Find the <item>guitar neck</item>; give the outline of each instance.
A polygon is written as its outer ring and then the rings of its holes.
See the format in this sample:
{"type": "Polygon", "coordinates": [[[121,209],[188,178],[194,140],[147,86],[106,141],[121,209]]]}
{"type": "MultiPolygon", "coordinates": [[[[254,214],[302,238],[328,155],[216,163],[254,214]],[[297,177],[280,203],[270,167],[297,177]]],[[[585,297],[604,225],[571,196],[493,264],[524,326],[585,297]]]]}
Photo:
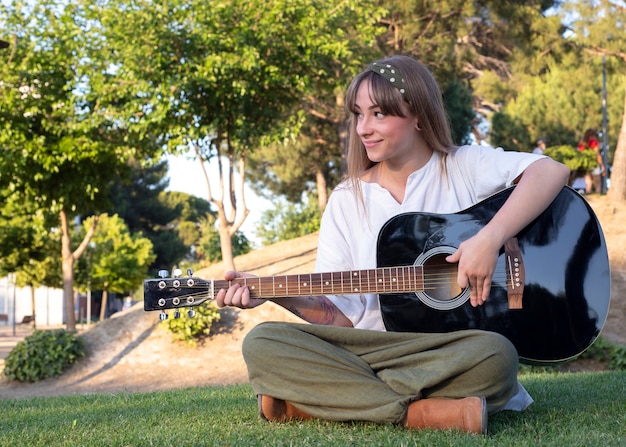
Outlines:
{"type": "Polygon", "coordinates": [[[221,280],[206,280],[194,277],[182,277],[144,280],[144,310],[149,311],[194,306],[215,298],[217,291],[227,288],[236,283],[248,287],[251,297],[266,299],[302,296],[380,293],[395,293],[418,292],[424,290],[423,266],[419,265],[402,266],[339,272],[286,275],[282,276],[237,278],[231,281],[221,280]]]}
{"type": "Polygon", "coordinates": [[[398,293],[423,291],[424,287],[423,266],[401,266],[394,267],[338,272],[287,275],[281,276],[240,278],[230,281],[213,281],[213,286],[215,291],[226,288],[235,283],[248,287],[252,298],[282,298],[300,296],[382,293],[398,293]]]}

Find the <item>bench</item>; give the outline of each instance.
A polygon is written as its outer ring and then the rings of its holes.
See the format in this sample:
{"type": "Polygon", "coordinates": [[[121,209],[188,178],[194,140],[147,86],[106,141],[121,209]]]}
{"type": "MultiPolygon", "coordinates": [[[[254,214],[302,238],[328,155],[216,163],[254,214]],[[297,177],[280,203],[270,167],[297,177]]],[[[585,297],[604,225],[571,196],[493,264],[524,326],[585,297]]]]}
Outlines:
{"type": "Polygon", "coordinates": [[[8,314],[0,313],[0,321],[2,321],[6,323],[7,325],[8,323],[8,314]]]}
{"type": "Polygon", "coordinates": [[[31,315],[25,315],[22,320],[20,324],[29,324],[29,323],[33,322],[33,316],[31,315]]]}

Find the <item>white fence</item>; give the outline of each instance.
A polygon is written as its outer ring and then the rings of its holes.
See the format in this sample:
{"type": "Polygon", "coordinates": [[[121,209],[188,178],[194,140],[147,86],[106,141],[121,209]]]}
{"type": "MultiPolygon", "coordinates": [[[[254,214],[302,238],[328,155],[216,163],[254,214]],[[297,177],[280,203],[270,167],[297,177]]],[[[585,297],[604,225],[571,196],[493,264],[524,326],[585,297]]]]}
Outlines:
{"type": "Polygon", "coordinates": [[[24,317],[35,315],[37,326],[63,325],[64,321],[63,290],[44,287],[35,288],[35,309],[33,310],[31,295],[31,288],[27,287],[15,287],[12,276],[0,278],[0,325],[13,325],[14,322],[18,324],[24,321],[24,317]]]}

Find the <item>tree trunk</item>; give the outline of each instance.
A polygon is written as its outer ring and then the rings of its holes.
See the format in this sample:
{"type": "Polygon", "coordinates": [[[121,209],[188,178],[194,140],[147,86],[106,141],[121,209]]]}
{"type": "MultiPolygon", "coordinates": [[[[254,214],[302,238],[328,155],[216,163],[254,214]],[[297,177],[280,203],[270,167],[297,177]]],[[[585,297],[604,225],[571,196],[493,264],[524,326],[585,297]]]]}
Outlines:
{"type": "MultiPolygon", "coordinates": [[[[337,130],[338,136],[341,152],[341,174],[343,175],[347,173],[348,139],[349,141],[349,121],[345,119],[339,121],[337,130]]],[[[343,96],[340,95],[336,97],[336,101],[338,108],[342,109],[344,106],[344,101],[343,96]]]]}
{"type": "Polygon", "coordinates": [[[31,299],[32,313],[33,329],[37,329],[36,322],[36,307],[35,292],[35,288],[32,284],[30,287],[31,293],[31,299]]]}
{"type": "Polygon", "coordinates": [[[106,316],[106,310],[108,302],[108,293],[106,289],[105,288],[102,292],[102,298],[100,312],[100,317],[99,321],[104,321],[104,320],[106,316]]]}
{"type": "Polygon", "coordinates": [[[220,239],[220,248],[224,265],[227,270],[236,270],[234,260],[231,232],[232,225],[230,225],[225,217],[222,206],[218,211],[218,231],[220,239]]]}
{"type": "Polygon", "coordinates": [[[318,199],[318,206],[321,215],[324,210],[327,203],[328,198],[327,183],[326,179],[322,171],[319,168],[316,173],[316,184],[318,199]]]}
{"type": "MultiPolygon", "coordinates": [[[[622,123],[614,155],[610,179],[610,187],[607,194],[608,198],[612,201],[622,202],[626,201],[626,93],[624,96],[624,112],[622,118],[622,123]]],[[[626,82],[625,84],[625,91],[626,89],[626,82]]]]}
{"type": "Polygon", "coordinates": [[[63,289],[64,305],[66,317],[66,330],[73,333],[76,329],[76,323],[74,309],[74,295],[73,291],[74,275],[73,269],[74,263],[74,256],[71,249],[71,240],[66,212],[63,208],[60,212],[60,217],[62,232],[62,267],[63,289]]]}
{"type": "Polygon", "coordinates": [[[61,253],[62,255],[62,267],[63,289],[64,305],[66,316],[66,330],[73,333],[76,329],[75,306],[75,300],[73,287],[74,283],[74,273],[73,269],[75,260],[80,257],[87,247],[96,229],[100,216],[94,216],[91,227],[87,231],[86,235],[76,250],[72,253],[71,244],[71,237],[67,214],[63,208],[59,213],[62,232],[61,242],[62,241],[61,253]]]}

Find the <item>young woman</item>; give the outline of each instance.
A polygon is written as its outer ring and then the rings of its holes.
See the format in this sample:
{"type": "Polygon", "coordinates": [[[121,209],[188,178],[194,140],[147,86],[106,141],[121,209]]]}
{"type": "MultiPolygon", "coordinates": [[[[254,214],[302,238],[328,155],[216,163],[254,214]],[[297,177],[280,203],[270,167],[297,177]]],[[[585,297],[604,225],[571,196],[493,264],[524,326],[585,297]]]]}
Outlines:
{"type": "MultiPolygon", "coordinates": [[[[506,203],[478,233],[462,242],[446,261],[458,264],[458,286],[469,287],[471,306],[481,306],[488,298],[498,253],[502,245],[546,209],[569,179],[569,168],[546,157],[478,146],[454,147],[439,88],[430,72],[415,59],[396,55],[372,64],[353,80],[347,91],[346,103],[351,119],[347,177],[332,193],[322,220],[316,266],[317,272],[336,272],[376,268],[377,235],[385,222],[402,212],[457,213],[506,187],[517,184],[506,203]]],[[[275,301],[311,324],[263,323],[252,330],[244,341],[243,352],[252,386],[258,398],[261,417],[273,421],[312,417],[340,421],[354,420],[401,424],[410,428],[458,429],[474,433],[486,433],[488,414],[504,409],[523,409],[533,401],[517,381],[518,356],[514,347],[506,338],[493,332],[470,330],[441,333],[386,332],[377,297],[374,293],[290,298],[275,301]]],[[[266,300],[252,299],[248,288],[235,284],[217,293],[217,306],[256,307],[266,300]]],[[[225,274],[227,281],[244,274],[232,271],[225,274]]]]}

